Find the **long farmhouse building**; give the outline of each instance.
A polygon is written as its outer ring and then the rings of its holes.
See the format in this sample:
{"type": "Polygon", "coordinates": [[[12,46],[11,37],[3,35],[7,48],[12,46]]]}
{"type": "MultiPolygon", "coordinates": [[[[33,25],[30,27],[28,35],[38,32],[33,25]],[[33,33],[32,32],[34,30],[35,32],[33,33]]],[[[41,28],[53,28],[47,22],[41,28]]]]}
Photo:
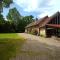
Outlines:
{"type": "Polygon", "coordinates": [[[45,35],[43,36],[48,37],[55,36],[60,37],[60,12],[56,12],[54,15],[50,16],[51,17],[46,16],[38,20],[31,23],[25,27],[25,32],[29,33],[33,31],[35,29],[36,30],[38,35],[45,35]]]}

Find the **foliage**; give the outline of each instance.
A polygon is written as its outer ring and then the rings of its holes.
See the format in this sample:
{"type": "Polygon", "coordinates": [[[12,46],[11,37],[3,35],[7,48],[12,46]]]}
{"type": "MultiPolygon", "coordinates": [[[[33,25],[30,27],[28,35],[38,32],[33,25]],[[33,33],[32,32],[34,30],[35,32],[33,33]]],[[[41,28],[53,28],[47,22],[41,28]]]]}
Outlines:
{"type": "Polygon", "coordinates": [[[6,33],[11,32],[15,32],[15,28],[14,24],[9,22],[10,21],[5,21],[5,22],[0,24],[0,33],[6,33]]]}
{"type": "Polygon", "coordinates": [[[17,10],[16,8],[12,8],[14,9],[10,9],[8,14],[7,17],[8,20],[14,23],[15,27],[16,31],[17,29],[18,22],[21,18],[21,15],[20,14],[17,10]]]}
{"type": "Polygon", "coordinates": [[[5,7],[9,7],[9,5],[14,1],[12,0],[3,0],[3,4],[5,7]]]}
{"type": "Polygon", "coordinates": [[[0,0],[0,33],[4,32],[2,33],[6,32],[4,33],[9,32],[24,32],[25,30],[25,26],[26,26],[30,23],[34,21],[33,18],[33,16],[32,15],[28,16],[21,16],[17,9],[15,8],[10,9],[8,14],[7,17],[7,21],[5,20],[4,19],[1,13],[3,9],[3,7],[9,7],[12,2],[13,4],[13,0],[0,0]]]}
{"type": "Polygon", "coordinates": [[[14,21],[16,24],[18,19],[19,20],[21,17],[20,13],[18,12],[16,8],[12,8],[11,10],[10,8],[8,15],[7,14],[7,19],[10,20],[14,21]]]}
{"type": "Polygon", "coordinates": [[[27,16],[23,17],[23,21],[24,20],[26,24],[28,24],[34,21],[33,18],[35,18],[31,15],[29,16],[27,16]]]}
{"type": "Polygon", "coordinates": [[[0,14],[0,24],[3,24],[5,22],[2,14],[0,14]]]}
{"type": "MultiPolygon", "coordinates": [[[[25,31],[25,26],[27,26],[29,23],[33,22],[34,20],[33,20],[33,16],[31,15],[30,16],[21,16],[21,14],[18,12],[18,10],[15,8],[10,9],[8,15],[7,15],[7,21],[6,20],[4,20],[3,15],[0,13],[0,33],[4,32],[3,33],[9,33],[9,32],[24,32],[25,31]]],[[[5,5],[7,5],[7,3],[9,4],[9,2],[7,0],[3,0],[4,2],[7,2],[5,5]]],[[[9,1],[10,1],[10,0],[9,1]]],[[[12,1],[12,0],[11,0],[12,1]]]]}
{"type": "Polygon", "coordinates": [[[7,19],[13,22],[15,26],[16,32],[24,32],[25,30],[25,26],[30,23],[34,21],[33,18],[33,16],[32,15],[23,17],[24,16],[21,16],[19,12],[18,12],[16,8],[12,8],[14,9],[10,9],[8,15],[7,14],[7,19]]]}
{"type": "Polygon", "coordinates": [[[24,32],[25,31],[25,27],[30,23],[34,21],[33,18],[33,16],[32,15],[28,16],[22,17],[23,18],[18,21],[18,27],[17,25],[18,29],[17,27],[18,31],[19,32],[24,32]]]}
{"type": "Polygon", "coordinates": [[[33,29],[30,34],[37,35],[38,35],[38,33],[37,29],[33,29]]]}
{"type": "Polygon", "coordinates": [[[0,14],[2,11],[4,6],[5,7],[9,7],[12,2],[13,4],[13,0],[0,0],[0,14]]]}
{"type": "Polygon", "coordinates": [[[10,10],[7,16],[7,20],[8,18],[7,22],[6,19],[5,21],[2,14],[0,14],[0,33],[2,33],[3,31],[3,33],[16,32],[24,32],[25,30],[25,26],[34,21],[33,18],[33,16],[32,15],[23,17],[20,15],[16,8],[14,8],[10,10]]]}

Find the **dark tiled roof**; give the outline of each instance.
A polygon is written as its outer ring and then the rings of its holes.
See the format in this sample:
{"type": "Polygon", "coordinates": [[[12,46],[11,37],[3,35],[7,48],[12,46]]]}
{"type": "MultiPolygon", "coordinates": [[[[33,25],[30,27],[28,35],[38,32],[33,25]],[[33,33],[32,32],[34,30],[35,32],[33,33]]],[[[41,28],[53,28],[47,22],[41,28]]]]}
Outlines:
{"type": "Polygon", "coordinates": [[[59,10],[58,12],[57,12],[51,16],[46,19],[43,19],[45,20],[40,23],[40,27],[43,27],[44,26],[49,22],[55,17],[60,14],[59,10]]]}
{"type": "Polygon", "coordinates": [[[49,22],[55,17],[59,14],[60,14],[60,12],[56,12],[54,15],[50,16],[51,17],[46,16],[42,18],[37,21],[31,23],[24,28],[26,28],[38,25],[40,25],[40,27],[43,27],[44,26],[49,22]]]}
{"type": "Polygon", "coordinates": [[[37,25],[41,23],[46,19],[49,17],[47,16],[45,16],[45,17],[33,22],[27,25],[26,28],[37,25]]]}

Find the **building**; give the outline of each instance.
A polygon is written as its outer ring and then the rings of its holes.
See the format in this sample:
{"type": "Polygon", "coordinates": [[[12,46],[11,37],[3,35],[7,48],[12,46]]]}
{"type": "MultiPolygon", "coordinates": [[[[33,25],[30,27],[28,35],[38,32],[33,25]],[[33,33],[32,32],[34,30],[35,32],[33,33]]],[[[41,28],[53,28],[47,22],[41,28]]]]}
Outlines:
{"type": "Polygon", "coordinates": [[[46,16],[36,21],[31,23],[25,27],[25,32],[29,33],[32,32],[36,33],[36,35],[39,35],[47,37],[55,36],[59,37],[60,35],[60,12],[56,12],[54,15],[50,16],[51,17],[46,16]]]}

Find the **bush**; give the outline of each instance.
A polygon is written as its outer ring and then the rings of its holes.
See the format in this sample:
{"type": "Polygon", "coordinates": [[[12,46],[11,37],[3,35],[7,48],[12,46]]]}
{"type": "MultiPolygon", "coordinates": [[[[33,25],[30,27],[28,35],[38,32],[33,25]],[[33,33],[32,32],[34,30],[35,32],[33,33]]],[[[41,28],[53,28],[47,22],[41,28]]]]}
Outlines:
{"type": "Polygon", "coordinates": [[[37,35],[38,35],[38,31],[35,29],[33,29],[30,33],[30,34],[37,35]]]}

